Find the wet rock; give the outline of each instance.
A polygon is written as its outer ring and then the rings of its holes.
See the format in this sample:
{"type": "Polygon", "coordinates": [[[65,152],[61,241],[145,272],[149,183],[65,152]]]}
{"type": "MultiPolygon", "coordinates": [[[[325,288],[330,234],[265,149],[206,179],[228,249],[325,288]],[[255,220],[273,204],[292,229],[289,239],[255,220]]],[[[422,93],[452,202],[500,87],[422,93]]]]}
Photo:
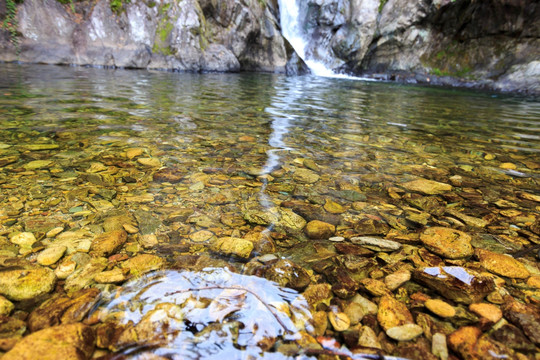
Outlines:
{"type": "Polygon", "coordinates": [[[470,305],[469,306],[469,310],[474,313],[481,317],[485,318],[494,323],[497,323],[502,317],[502,311],[496,306],[492,304],[484,303],[475,303],[470,305]]]}
{"type": "Polygon", "coordinates": [[[416,180],[401,184],[405,189],[412,191],[420,192],[427,195],[433,195],[442,194],[453,189],[451,185],[434,181],[425,179],[418,179],[416,180]]]}
{"type": "Polygon", "coordinates": [[[411,272],[407,270],[403,269],[393,273],[385,277],[384,281],[387,287],[391,290],[395,290],[405,283],[411,279],[411,272]]]}
{"type": "Polygon", "coordinates": [[[307,236],[312,239],[327,239],[331,237],[335,232],[335,227],[334,225],[317,220],[313,220],[308,223],[307,224],[304,230],[307,236]]]}
{"type": "Polygon", "coordinates": [[[501,309],[505,318],[512,323],[522,329],[525,334],[537,345],[540,345],[540,327],[537,325],[540,324],[540,310],[537,305],[529,304],[523,304],[509,297],[505,298],[506,302],[502,305],[501,309]]]}
{"type": "Polygon", "coordinates": [[[533,287],[539,289],[540,289],[540,276],[536,275],[535,276],[531,276],[527,281],[527,286],[533,287]]]}
{"type": "Polygon", "coordinates": [[[344,312],[348,317],[351,325],[355,325],[361,322],[362,318],[366,315],[365,314],[361,305],[355,302],[351,302],[345,307],[344,312]]]}
{"type": "Polygon", "coordinates": [[[139,276],[145,273],[156,270],[161,269],[165,265],[165,261],[161,258],[155,255],[149,254],[139,254],[134,257],[127,260],[122,263],[121,264],[122,269],[127,269],[131,275],[135,276],[139,276]]]}
{"type": "Polygon", "coordinates": [[[211,244],[211,249],[216,252],[220,253],[224,255],[233,255],[242,258],[249,258],[253,250],[254,246],[252,242],[241,238],[231,237],[222,237],[214,240],[211,244]]]}
{"type": "Polygon", "coordinates": [[[101,257],[102,256],[108,256],[116,252],[123,246],[127,239],[127,235],[126,231],[122,230],[112,230],[114,231],[107,232],[97,236],[92,242],[90,249],[90,251],[93,255],[101,257]]]}
{"type": "Polygon", "coordinates": [[[311,280],[309,275],[303,268],[288,260],[281,259],[274,263],[266,273],[265,278],[275,282],[279,285],[285,287],[289,287],[296,290],[301,291],[309,285],[311,280]]]}
{"type": "Polygon", "coordinates": [[[462,221],[466,224],[473,227],[483,228],[489,224],[489,222],[483,219],[470,216],[458,211],[451,209],[449,209],[445,212],[457,218],[462,221]]]}
{"type": "Polygon", "coordinates": [[[95,336],[93,330],[88,326],[80,323],[57,326],[41,330],[25,337],[19,342],[8,352],[1,358],[4,360],[32,360],[36,359],[49,360],[71,359],[76,360],[84,360],[89,359],[94,350],[95,336]]]}
{"type": "Polygon", "coordinates": [[[35,170],[42,169],[50,167],[53,163],[52,161],[48,160],[34,160],[24,165],[24,168],[27,170],[35,170]]]}
{"type": "Polygon", "coordinates": [[[32,299],[38,296],[51,292],[54,288],[56,281],[56,277],[53,272],[53,271],[47,268],[35,268],[31,269],[19,269],[3,271],[0,277],[0,294],[11,300],[19,301],[32,299]]]}
{"type": "Polygon", "coordinates": [[[470,256],[473,254],[473,249],[471,245],[471,237],[467,234],[461,231],[449,228],[441,227],[432,227],[427,229],[421,234],[420,239],[429,250],[443,257],[451,259],[457,259],[470,256]]]}
{"type": "Polygon", "coordinates": [[[385,330],[398,326],[414,323],[412,316],[405,304],[397,300],[391,295],[386,295],[381,298],[378,306],[377,319],[381,327],[385,330]]]}
{"type": "Polygon", "coordinates": [[[74,272],[77,266],[77,262],[70,260],[65,260],[60,263],[54,271],[54,272],[58,279],[64,280],[65,279],[74,272]]]}
{"type": "Polygon", "coordinates": [[[54,264],[63,256],[67,249],[67,247],[60,245],[62,246],[52,246],[46,249],[39,253],[37,257],[37,261],[40,265],[47,266],[54,264]]]}
{"type": "Polygon", "coordinates": [[[118,268],[114,268],[114,269],[108,271],[104,271],[98,274],[94,277],[94,281],[100,284],[108,284],[119,283],[123,282],[128,279],[127,278],[127,274],[130,271],[126,271],[118,268]]]}
{"type": "MultiPolygon", "coordinates": [[[[155,216],[155,214],[149,211],[139,210],[134,211],[134,215],[137,221],[140,232],[143,235],[154,234],[162,224],[162,222],[159,217],[155,216]]],[[[178,217],[184,220],[179,220],[184,221],[187,216],[193,212],[192,210],[188,210],[184,211],[179,211],[178,217]]]]}
{"type": "Polygon", "coordinates": [[[301,183],[312,184],[317,182],[320,178],[320,176],[316,173],[310,170],[301,168],[299,168],[294,171],[293,175],[293,179],[301,183]]]}
{"type": "Polygon", "coordinates": [[[319,305],[323,305],[328,306],[333,296],[331,289],[331,285],[327,284],[310,284],[306,289],[303,294],[304,297],[310,306],[314,309],[318,309],[319,305]]]}
{"type": "Polygon", "coordinates": [[[364,219],[359,221],[354,224],[354,230],[357,235],[386,235],[390,231],[390,227],[385,223],[381,221],[370,219],[364,219]]]}
{"type": "Polygon", "coordinates": [[[26,323],[20,319],[14,317],[0,316],[0,351],[6,351],[10,349],[14,346],[16,342],[20,340],[22,336],[26,331],[26,323]]]}
{"type": "Polygon", "coordinates": [[[97,302],[99,298],[100,291],[94,287],[76,292],[70,296],[55,296],[41,304],[38,308],[31,312],[28,318],[29,329],[33,332],[56,325],[63,324],[73,323],[82,321],[97,302]]]}
{"type": "Polygon", "coordinates": [[[432,339],[432,354],[438,357],[442,360],[447,360],[448,358],[448,350],[447,346],[446,337],[444,334],[440,333],[434,333],[432,339]]]}
{"type": "Polygon", "coordinates": [[[535,346],[520,329],[515,326],[507,323],[493,331],[492,335],[494,339],[517,351],[530,352],[535,352],[536,348],[535,346]]]}
{"type": "Polygon", "coordinates": [[[367,249],[362,246],[355,245],[348,243],[342,242],[344,243],[335,243],[335,247],[338,252],[342,254],[348,254],[356,256],[365,257],[369,257],[373,255],[374,254],[372,250],[367,249]]]}
{"type": "Polygon", "coordinates": [[[362,236],[360,237],[353,237],[349,240],[354,244],[357,244],[372,250],[377,251],[392,251],[399,250],[403,246],[399,243],[391,240],[389,240],[373,237],[362,236]]]}
{"type": "Polygon", "coordinates": [[[456,315],[456,311],[454,307],[447,303],[441,300],[437,299],[430,299],[425,302],[426,309],[427,308],[433,313],[441,317],[446,318],[452,317],[456,315]]]}
{"type": "Polygon", "coordinates": [[[374,279],[367,278],[361,280],[360,283],[364,286],[365,290],[372,294],[374,296],[382,296],[387,294],[391,292],[390,291],[387,287],[384,282],[374,279]]]}
{"type": "Polygon", "coordinates": [[[450,334],[448,338],[448,344],[450,348],[461,356],[464,360],[481,359],[486,359],[493,358],[493,353],[498,357],[503,357],[506,359],[516,359],[512,350],[497,342],[490,339],[487,334],[482,335],[482,331],[478,328],[469,326],[465,326],[450,334]]]}
{"type": "Polygon", "coordinates": [[[423,329],[419,326],[415,324],[406,324],[399,326],[393,327],[386,330],[386,334],[391,338],[398,341],[409,341],[423,334],[423,329]]]}
{"type": "Polygon", "coordinates": [[[462,303],[469,304],[482,301],[481,300],[495,289],[495,286],[492,278],[483,276],[469,269],[455,266],[447,266],[443,267],[431,267],[413,270],[413,278],[421,283],[438,292],[443,296],[451,300],[462,303]]]}
{"type": "Polygon", "coordinates": [[[346,210],[342,205],[332,200],[328,199],[327,199],[323,207],[326,211],[332,214],[341,214],[345,212],[346,210]]]}
{"type": "Polygon", "coordinates": [[[378,349],[382,349],[382,347],[379,341],[375,332],[368,326],[362,326],[359,333],[358,345],[362,347],[378,349]]]}
{"type": "Polygon", "coordinates": [[[158,168],[161,166],[161,162],[159,159],[155,158],[147,157],[149,158],[141,158],[137,159],[137,162],[145,166],[151,167],[158,168]]]}
{"type": "Polygon", "coordinates": [[[476,249],[475,254],[478,258],[481,264],[486,270],[499,275],[511,278],[524,279],[529,277],[530,273],[522,263],[510,256],[496,253],[486,250],[480,249],[476,249]]]}
{"type": "Polygon", "coordinates": [[[347,330],[350,326],[350,320],[346,314],[342,312],[336,311],[332,311],[328,312],[328,318],[330,323],[335,331],[341,332],[347,330]]]}
{"type": "Polygon", "coordinates": [[[23,232],[15,235],[10,239],[11,242],[20,246],[20,247],[27,248],[31,248],[31,247],[37,240],[32,232],[23,232]]]}
{"type": "Polygon", "coordinates": [[[14,304],[3,296],[0,295],[0,316],[9,316],[9,314],[13,311],[14,307],[14,304]]]}
{"type": "Polygon", "coordinates": [[[67,277],[65,282],[64,289],[69,293],[77,291],[87,287],[94,283],[94,277],[105,269],[108,263],[107,259],[102,257],[91,259],[86,265],[82,266],[74,272],[67,277]]]}

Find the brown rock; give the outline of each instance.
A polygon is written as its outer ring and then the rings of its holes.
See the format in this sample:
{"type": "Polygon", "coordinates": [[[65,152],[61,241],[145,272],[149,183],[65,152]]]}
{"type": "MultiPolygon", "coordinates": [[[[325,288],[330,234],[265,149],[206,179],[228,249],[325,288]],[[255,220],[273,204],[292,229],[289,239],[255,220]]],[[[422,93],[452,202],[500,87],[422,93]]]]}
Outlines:
{"type": "Polygon", "coordinates": [[[392,291],[398,288],[406,282],[410,280],[411,278],[411,272],[405,269],[404,269],[397,271],[385,277],[384,281],[387,287],[392,291]]]}
{"type": "Polygon", "coordinates": [[[178,183],[184,178],[185,174],[181,169],[175,168],[163,168],[154,173],[153,177],[153,181],[162,183],[163,182],[174,183],[178,183]]]}
{"type": "Polygon", "coordinates": [[[381,327],[385,330],[398,326],[404,325],[405,324],[414,323],[412,316],[405,304],[397,300],[390,295],[386,295],[381,298],[379,303],[377,315],[377,319],[381,327]]]}
{"type": "Polygon", "coordinates": [[[312,239],[327,239],[332,236],[335,232],[335,227],[334,225],[317,220],[314,220],[309,222],[306,226],[304,230],[307,236],[312,239]]]}
{"type": "Polygon", "coordinates": [[[441,227],[432,227],[427,229],[421,234],[420,239],[429,250],[443,257],[451,259],[457,259],[467,257],[473,255],[473,249],[471,245],[471,237],[467,234],[461,231],[449,228],[441,227]]]}
{"type": "Polygon", "coordinates": [[[271,266],[271,267],[267,272],[265,276],[267,279],[275,282],[279,285],[285,287],[289,287],[300,291],[306,288],[311,281],[308,273],[303,268],[288,260],[281,259],[271,266]]]}
{"type": "Polygon", "coordinates": [[[540,325],[540,310],[537,305],[527,304],[523,304],[507,296],[505,304],[503,304],[501,308],[506,319],[522,329],[523,331],[536,345],[540,345],[540,325]]]}
{"type": "Polygon", "coordinates": [[[449,304],[441,300],[437,299],[430,299],[425,302],[426,309],[427,308],[432,312],[435,314],[444,318],[447,318],[455,316],[456,312],[455,308],[449,304]]]}
{"type": "Polygon", "coordinates": [[[120,266],[124,269],[129,269],[130,275],[139,276],[145,273],[152,271],[157,270],[163,267],[165,263],[163,259],[158,256],[150,254],[139,254],[134,257],[127,260],[123,262],[120,266]]]}
{"type": "Polygon", "coordinates": [[[5,270],[0,273],[0,294],[11,300],[19,301],[28,300],[52,291],[56,282],[56,277],[53,272],[53,271],[48,268],[36,268],[32,269],[21,269],[5,270]]]}
{"type": "Polygon", "coordinates": [[[127,240],[127,235],[126,231],[122,230],[115,230],[103,233],[95,238],[92,242],[90,249],[90,251],[93,255],[106,257],[114,253],[120,249],[127,240]]]}
{"type": "Polygon", "coordinates": [[[425,179],[419,179],[412,181],[408,182],[401,185],[408,190],[413,191],[420,192],[428,195],[432,195],[441,194],[446,192],[452,190],[452,186],[451,185],[434,181],[425,179]]]}
{"type": "Polygon", "coordinates": [[[89,326],[79,323],[74,324],[61,325],[41,330],[33,333],[25,337],[19,342],[7,353],[2,358],[2,360],[33,360],[37,359],[44,360],[65,360],[63,359],[84,360],[89,359],[94,350],[95,337],[94,332],[89,326]]]}
{"type": "Polygon", "coordinates": [[[469,305],[469,310],[474,313],[484,318],[485,318],[494,323],[498,322],[502,317],[502,311],[496,306],[492,304],[484,303],[477,303],[469,305]]]}
{"type": "Polygon", "coordinates": [[[504,345],[493,340],[486,334],[482,335],[482,331],[478,328],[469,326],[465,326],[457,330],[448,336],[448,341],[449,347],[458,354],[465,360],[476,360],[491,359],[495,357],[508,359],[517,359],[513,351],[504,345]]]}
{"type": "Polygon", "coordinates": [[[365,278],[360,281],[360,282],[368,292],[375,296],[382,296],[387,294],[390,293],[390,288],[389,290],[385,283],[379,280],[369,278],[365,278]]]}
{"type": "Polygon", "coordinates": [[[523,279],[527,278],[531,275],[522,263],[510,256],[492,252],[487,250],[480,249],[476,249],[475,254],[478,258],[482,266],[487,270],[491,272],[505,277],[523,279]]]}

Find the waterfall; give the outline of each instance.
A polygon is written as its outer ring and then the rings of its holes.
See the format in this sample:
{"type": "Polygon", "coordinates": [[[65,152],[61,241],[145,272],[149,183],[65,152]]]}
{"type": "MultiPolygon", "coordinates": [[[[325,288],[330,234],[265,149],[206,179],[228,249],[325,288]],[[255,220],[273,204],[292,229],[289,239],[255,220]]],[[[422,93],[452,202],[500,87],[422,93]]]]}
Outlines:
{"type": "Polygon", "coordinates": [[[278,0],[280,12],[280,20],[283,36],[287,39],[298,55],[306,64],[312,72],[314,74],[320,76],[336,76],[333,70],[328,67],[321,59],[316,59],[313,55],[309,54],[307,50],[308,41],[307,34],[304,30],[303,22],[300,19],[301,14],[299,2],[301,0],[278,0]]]}

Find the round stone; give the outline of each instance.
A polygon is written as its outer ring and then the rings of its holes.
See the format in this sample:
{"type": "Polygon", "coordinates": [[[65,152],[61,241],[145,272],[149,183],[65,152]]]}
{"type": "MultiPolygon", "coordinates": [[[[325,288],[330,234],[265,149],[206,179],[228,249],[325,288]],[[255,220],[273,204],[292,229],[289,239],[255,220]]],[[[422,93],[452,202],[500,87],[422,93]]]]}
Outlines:
{"type": "Polygon", "coordinates": [[[413,324],[407,324],[399,326],[390,328],[385,332],[389,337],[395,340],[402,341],[409,341],[419,336],[423,333],[423,329],[419,325],[413,324]]]}
{"type": "Polygon", "coordinates": [[[435,299],[430,299],[425,302],[426,309],[427,308],[432,312],[437,315],[444,318],[447,318],[455,316],[456,312],[455,308],[449,304],[441,300],[435,299]]]}

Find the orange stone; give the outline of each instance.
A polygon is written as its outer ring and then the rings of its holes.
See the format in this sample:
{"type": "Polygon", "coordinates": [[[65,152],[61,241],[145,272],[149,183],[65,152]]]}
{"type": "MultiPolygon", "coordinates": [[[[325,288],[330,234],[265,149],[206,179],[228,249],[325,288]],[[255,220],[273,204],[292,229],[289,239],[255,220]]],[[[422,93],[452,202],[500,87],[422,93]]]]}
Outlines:
{"type": "Polygon", "coordinates": [[[474,303],[469,306],[469,310],[474,313],[484,318],[485,318],[494,323],[498,322],[503,316],[502,311],[496,306],[492,304],[484,303],[474,303]]]}
{"type": "Polygon", "coordinates": [[[481,249],[476,249],[475,253],[483,267],[487,270],[495,274],[511,278],[525,279],[529,277],[530,273],[522,263],[510,256],[497,253],[481,249]]]}

